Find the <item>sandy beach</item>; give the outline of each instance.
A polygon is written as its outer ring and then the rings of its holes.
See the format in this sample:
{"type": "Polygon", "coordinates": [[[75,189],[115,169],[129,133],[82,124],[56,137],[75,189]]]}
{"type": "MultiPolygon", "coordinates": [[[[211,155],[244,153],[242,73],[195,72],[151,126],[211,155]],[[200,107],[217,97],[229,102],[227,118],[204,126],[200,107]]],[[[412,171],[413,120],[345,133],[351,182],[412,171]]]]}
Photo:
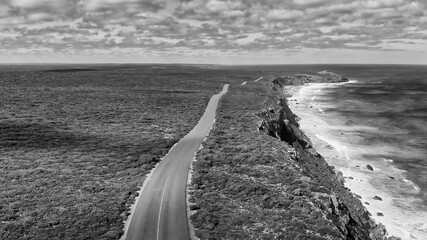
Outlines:
{"type": "Polygon", "coordinates": [[[333,112],[324,112],[331,107],[325,100],[326,95],[322,94],[324,89],[340,86],[337,84],[313,83],[308,85],[287,87],[285,91],[289,95],[288,100],[289,106],[299,118],[300,127],[310,138],[315,148],[325,159],[331,165],[337,170],[342,172],[345,178],[345,186],[358,196],[376,221],[385,225],[390,235],[398,236],[404,239],[424,239],[427,235],[426,212],[418,210],[415,206],[421,205],[418,199],[411,199],[399,196],[399,191],[418,193],[420,188],[405,178],[403,171],[394,167],[391,159],[384,159],[380,161],[372,161],[365,156],[373,152],[391,152],[396,151],[387,145],[371,147],[359,144],[363,141],[363,136],[357,134],[357,130],[377,132],[382,130],[370,126],[366,126],[361,123],[345,124],[349,120],[333,112]]]}

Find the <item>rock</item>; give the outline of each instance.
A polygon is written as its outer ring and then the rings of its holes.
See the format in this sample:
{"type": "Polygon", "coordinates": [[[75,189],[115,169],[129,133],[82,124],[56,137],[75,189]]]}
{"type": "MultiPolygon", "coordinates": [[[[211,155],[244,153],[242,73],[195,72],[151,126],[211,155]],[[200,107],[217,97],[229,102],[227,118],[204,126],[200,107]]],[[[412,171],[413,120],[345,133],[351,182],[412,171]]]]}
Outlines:
{"type": "Polygon", "coordinates": [[[335,174],[336,178],[336,180],[342,184],[343,186],[345,182],[343,175],[343,174],[342,172],[337,170],[335,174]]]}
{"type": "Polygon", "coordinates": [[[370,231],[370,235],[371,239],[383,239],[387,232],[385,226],[383,224],[379,223],[379,225],[378,223],[374,229],[370,231]]]}
{"type": "Polygon", "coordinates": [[[382,201],[382,198],[377,196],[373,196],[375,197],[373,199],[377,200],[382,201]]]}
{"type": "Polygon", "coordinates": [[[358,199],[362,199],[363,198],[359,195],[354,193],[354,196],[358,198],[358,199]]]}
{"type": "Polygon", "coordinates": [[[334,208],[334,210],[337,214],[339,212],[339,208],[338,210],[339,204],[337,198],[333,195],[330,196],[332,204],[334,208]]]}
{"type": "Polygon", "coordinates": [[[367,205],[370,205],[370,203],[368,202],[363,202],[367,205]]]}
{"type": "Polygon", "coordinates": [[[373,167],[372,166],[368,164],[367,166],[366,166],[368,170],[374,171],[373,167]]]}
{"type": "Polygon", "coordinates": [[[318,154],[314,148],[310,148],[306,150],[310,153],[310,154],[314,156],[318,155],[318,154]]]}
{"type": "Polygon", "coordinates": [[[401,238],[393,236],[389,237],[388,236],[387,240],[403,240],[401,238]]]}
{"type": "Polygon", "coordinates": [[[384,216],[384,214],[380,212],[379,213],[378,211],[377,216],[384,216]]]}

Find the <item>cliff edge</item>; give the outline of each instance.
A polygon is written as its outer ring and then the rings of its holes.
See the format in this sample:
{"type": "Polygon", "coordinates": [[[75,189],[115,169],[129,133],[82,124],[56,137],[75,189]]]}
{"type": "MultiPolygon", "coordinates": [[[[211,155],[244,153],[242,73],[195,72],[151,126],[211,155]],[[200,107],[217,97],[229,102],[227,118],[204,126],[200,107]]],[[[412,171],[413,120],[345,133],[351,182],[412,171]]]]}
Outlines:
{"type": "Polygon", "coordinates": [[[222,100],[218,109],[216,122],[208,138],[194,160],[192,180],[189,189],[189,198],[191,214],[190,218],[195,228],[195,236],[201,239],[374,239],[379,240],[387,239],[386,231],[383,225],[375,223],[359,200],[343,184],[342,174],[338,173],[315,151],[310,141],[300,129],[295,117],[287,105],[286,95],[282,89],[287,84],[303,84],[306,79],[340,82],[347,80],[328,73],[325,78],[320,74],[285,77],[275,77],[263,82],[249,84],[242,86],[231,86],[228,93],[222,100]]]}

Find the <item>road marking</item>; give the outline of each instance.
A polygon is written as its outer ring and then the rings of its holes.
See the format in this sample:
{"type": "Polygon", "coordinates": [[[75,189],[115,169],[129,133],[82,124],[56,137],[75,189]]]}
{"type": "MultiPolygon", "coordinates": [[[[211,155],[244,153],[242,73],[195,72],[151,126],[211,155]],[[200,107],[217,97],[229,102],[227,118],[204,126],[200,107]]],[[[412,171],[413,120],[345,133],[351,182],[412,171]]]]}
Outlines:
{"type": "Polygon", "coordinates": [[[159,240],[160,230],[160,225],[162,209],[164,199],[165,191],[166,188],[169,182],[171,176],[174,172],[176,168],[170,172],[170,173],[167,178],[167,180],[162,190],[162,194],[160,202],[159,214],[158,215],[157,232],[157,240],[159,240]]]}
{"type": "Polygon", "coordinates": [[[253,81],[256,82],[260,80],[264,78],[262,77],[259,78],[253,81]]]}

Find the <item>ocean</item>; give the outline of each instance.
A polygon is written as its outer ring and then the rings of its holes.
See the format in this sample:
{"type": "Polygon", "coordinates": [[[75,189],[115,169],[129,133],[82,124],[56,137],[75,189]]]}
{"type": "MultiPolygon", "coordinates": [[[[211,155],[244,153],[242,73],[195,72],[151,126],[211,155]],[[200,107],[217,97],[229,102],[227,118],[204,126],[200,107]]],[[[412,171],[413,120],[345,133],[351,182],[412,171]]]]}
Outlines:
{"type": "Polygon", "coordinates": [[[336,65],[324,66],[326,70],[334,72],[350,79],[349,83],[331,84],[310,84],[299,88],[289,100],[290,107],[300,119],[301,128],[309,136],[318,152],[332,165],[344,174],[347,187],[359,196],[375,220],[384,224],[390,234],[406,239],[427,239],[427,66],[336,65]]]}

